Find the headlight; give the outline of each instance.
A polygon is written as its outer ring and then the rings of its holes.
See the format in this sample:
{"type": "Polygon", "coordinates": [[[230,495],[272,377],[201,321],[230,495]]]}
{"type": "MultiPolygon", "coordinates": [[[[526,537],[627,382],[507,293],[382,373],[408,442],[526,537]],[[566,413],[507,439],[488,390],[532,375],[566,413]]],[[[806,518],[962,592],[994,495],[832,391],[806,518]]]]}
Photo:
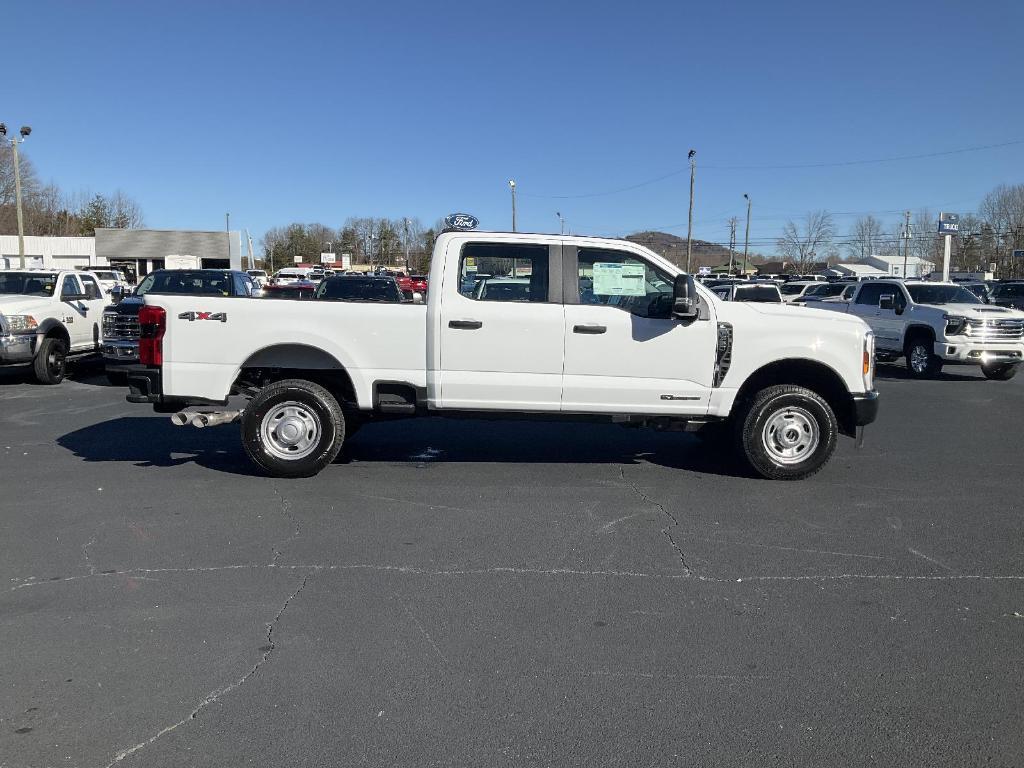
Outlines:
{"type": "Polygon", "coordinates": [[[37,328],[38,324],[34,317],[30,315],[0,315],[0,320],[10,333],[21,333],[32,332],[37,328]]]}
{"type": "Polygon", "coordinates": [[[942,315],[946,323],[945,334],[947,336],[957,335],[965,332],[967,328],[967,322],[965,317],[954,315],[942,315]]]}

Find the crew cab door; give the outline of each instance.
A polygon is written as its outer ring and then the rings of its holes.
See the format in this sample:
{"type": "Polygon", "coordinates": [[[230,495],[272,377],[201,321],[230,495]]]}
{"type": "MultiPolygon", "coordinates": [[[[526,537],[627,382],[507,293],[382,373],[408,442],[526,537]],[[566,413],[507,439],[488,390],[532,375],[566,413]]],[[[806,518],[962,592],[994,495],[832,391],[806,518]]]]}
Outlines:
{"type": "Polygon", "coordinates": [[[81,281],[79,276],[71,273],[67,273],[61,278],[60,293],[60,320],[69,333],[71,350],[77,352],[97,346],[100,316],[102,312],[103,301],[97,285],[95,293],[91,288],[87,289],[81,281]],[[86,298],[73,298],[84,294],[86,298]]]}
{"type": "Polygon", "coordinates": [[[712,386],[717,330],[713,318],[683,323],[671,317],[674,277],[634,253],[620,250],[564,246],[565,355],[562,400],[562,411],[655,414],[706,415],[712,386]]]}
{"type": "Polygon", "coordinates": [[[880,308],[880,299],[883,294],[894,295],[896,291],[891,284],[885,284],[871,281],[863,283],[849,306],[849,313],[857,315],[869,325],[876,335],[876,347],[883,349],[895,349],[899,347],[899,340],[893,341],[891,323],[886,334],[886,323],[880,308]]]}
{"type": "Polygon", "coordinates": [[[560,246],[531,243],[452,241],[446,260],[457,260],[457,270],[447,270],[442,294],[439,329],[438,406],[443,409],[557,411],[560,406],[563,347],[563,310],[560,300],[560,246]]]}

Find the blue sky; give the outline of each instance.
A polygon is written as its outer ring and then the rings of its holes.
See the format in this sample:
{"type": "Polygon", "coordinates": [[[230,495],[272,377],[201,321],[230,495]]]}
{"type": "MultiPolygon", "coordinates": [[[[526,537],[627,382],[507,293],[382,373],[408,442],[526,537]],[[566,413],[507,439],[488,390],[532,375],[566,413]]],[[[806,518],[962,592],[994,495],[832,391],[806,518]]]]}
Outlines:
{"type": "Polygon", "coordinates": [[[25,149],[43,178],[70,190],[124,191],[139,200],[151,227],[220,229],[229,210],[233,225],[254,233],[292,221],[320,221],[337,227],[347,216],[418,216],[427,224],[454,210],[476,213],[485,229],[510,227],[509,177],[519,184],[519,229],[557,232],[559,209],[573,232],[611,235],[657,227],[685,236],[688,176],[686,172],[619,194],[601,194],[686,168],[686,150],[698,150],[695,237],[727,239],[726,218],[745,215],[744,191],[754,199],[752,242],[775,238],[786,218],[818,207],[836,211],[841,234],[859,213],[918,208],[970,211],[996,183],[1024,183],[1024,144],[932,158],[836,167],[763,169],[752,166],[828,163],[929,153],[1024,140],[1020,31],[1024,26],[1024,3],[1014,0],[968,4],[948,2],[543,2],[487,3],[35,2],[5,8],[3,55],[0,120],[35,129],[25,149]]]}

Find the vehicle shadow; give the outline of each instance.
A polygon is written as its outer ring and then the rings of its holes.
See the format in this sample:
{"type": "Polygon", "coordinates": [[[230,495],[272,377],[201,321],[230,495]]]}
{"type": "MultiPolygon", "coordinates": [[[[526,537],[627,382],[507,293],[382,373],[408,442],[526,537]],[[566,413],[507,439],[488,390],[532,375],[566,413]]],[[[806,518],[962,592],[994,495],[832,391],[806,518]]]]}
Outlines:
{"type": "MultiPolygon", "coordinates": [[[[68,361],[66,377],[73,381],[91,386],[106,387],[113,387],[106,378],[103,360],[95,357],[68,361]]],[[[31,364],[7,366],[0,368],[0,386],[32,384],[37,384],[31,364]]]]}
{"type": "MultiPolygon", "coordinates": [[[[725,450],[713,447],[694,434],[629,429],[610,424],[507,420],[497,421],[470,419],[423,418],[367,424],[343,449],[335,463],[375,462],[421,465],[432,463],[556,464],[636,464],[644,462],[670,468],[734,477],[750,477],[748,470],[725,450]]],[[[120,462],[142,467],[173,467],[191,463],[230,475],[259,476],[243,451],[237,424],[202,429],[172,426],[169,417],[120,417],[72,431],[56,439],[58,444],[86,462],[120,462]]]]}
{"type": "Polygon", "coordinates": [[[969,373],[951,373],[945,370],[937,376],[926,379],[917,379],[911,375],[903,364],[899,363],[892,364],[879,364],[876,368],[876,378],[885,380],[906,381],[986,381],[979,369],[975,370],[970,366],[957,366],[962,370],[971,372],[969,373]]]}
{"type": "Polygon", "coordinates": [[[194,427],[176,427],[171,422],[169,416],[149,416],[145,417],[122,417],[101,422],[68,433],[56,439],[57,444],[87,462],[116,462],[131,463],[138,467],[173,467],[191,463],[229,474],[252,476],[256,475],[255,469],[245,455],[241,445],[237,426],[205,429],[200,434],[194,427]]]}

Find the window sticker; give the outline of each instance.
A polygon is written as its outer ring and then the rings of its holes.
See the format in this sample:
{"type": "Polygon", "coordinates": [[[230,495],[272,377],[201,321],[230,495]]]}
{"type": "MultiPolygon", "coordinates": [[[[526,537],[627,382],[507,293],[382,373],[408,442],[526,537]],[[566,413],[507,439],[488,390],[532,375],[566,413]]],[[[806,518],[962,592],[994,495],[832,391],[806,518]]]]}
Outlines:
{"type": "Polygon", "coordinates": [[[620,296],[644,296],[646,292],[645,278],[646,270],[645,266],[641,264],[631,264],[597,262],[593,263],[593,295],[620,296]]]}

